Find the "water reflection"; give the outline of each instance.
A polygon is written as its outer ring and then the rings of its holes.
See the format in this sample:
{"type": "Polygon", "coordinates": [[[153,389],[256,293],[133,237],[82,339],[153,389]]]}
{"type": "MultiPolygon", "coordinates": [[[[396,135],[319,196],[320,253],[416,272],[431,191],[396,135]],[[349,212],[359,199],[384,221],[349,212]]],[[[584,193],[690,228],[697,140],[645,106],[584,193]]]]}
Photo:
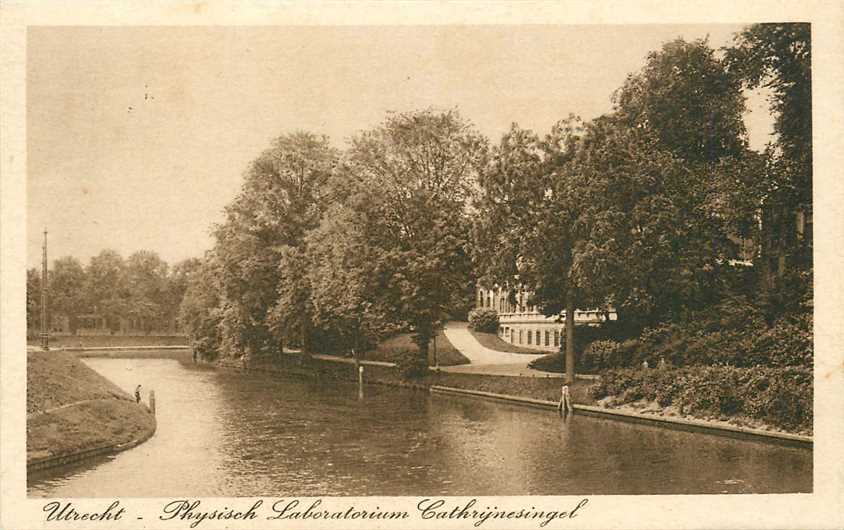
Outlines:
{"type": "Polygon", "coordinates": [[[252,376],[198,369],[170,360],[89,359],[87,363],[128,391],[139,383],[157,392],[158,433],[147,443],[119,455],[73,468],[32,475],[29,486],[30,495],[71,496],[150,496],[411,495],[519,495],[784,492],[811,492],[811,451],[580,416],[563,419],[553,413],[486,401],[367,385],[360,400],[356,384],[252,376]]]}

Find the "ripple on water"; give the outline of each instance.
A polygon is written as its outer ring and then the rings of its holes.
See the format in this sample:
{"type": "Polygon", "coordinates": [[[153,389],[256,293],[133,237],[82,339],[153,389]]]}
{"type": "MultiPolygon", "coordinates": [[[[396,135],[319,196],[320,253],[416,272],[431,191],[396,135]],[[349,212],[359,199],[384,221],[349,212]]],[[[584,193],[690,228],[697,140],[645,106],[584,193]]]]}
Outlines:
{"type": "Polygon", "coordinates": [[[30,495],[67,496],[123,496],[432,495],[529,495],[683,493],[811,492],[812,455],[809,451],[579,416],[563,420],[553,413],[470,398],[447,397],[385,387],[367,387],[364,400],[358,400],[356,386],[333,382],[327,384],[193,369],[169,360],[90,359],[89,365],[130,392],[137,383],[157,392],[159,429],[151,441],[111,458],[33,476],[29,484],[30,495]]]}

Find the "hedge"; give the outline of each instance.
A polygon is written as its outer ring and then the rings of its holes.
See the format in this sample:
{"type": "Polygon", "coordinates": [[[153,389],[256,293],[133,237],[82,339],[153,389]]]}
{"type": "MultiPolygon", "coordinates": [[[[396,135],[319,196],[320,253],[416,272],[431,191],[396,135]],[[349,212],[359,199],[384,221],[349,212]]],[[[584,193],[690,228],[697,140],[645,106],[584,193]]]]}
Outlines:
{"type": "Polygon", "coordinates": [[[494,309],[486,308],[478,308],[471,310],[468,316],[469,320],[469,326],[476,331],[490,333],[497,333],[499,325],[498,313],[494,309]]]}
{"type": "Polygon", "coordinates": [[[624,369],[607,371],[591,390],[592,396],[597,400],[611,395],[620,404],[642,400],[658,402],[663,407],[676,406],[682,414],[717,417],[726,416],[743,416],[763,421],[773,426],[789,430],[811,430],[813,418],[813,376],[811,368],[795,367],[782,368],[774,367],[759,367],[743,368],[728,366],[698,366],[676,369],[624,369]]]}

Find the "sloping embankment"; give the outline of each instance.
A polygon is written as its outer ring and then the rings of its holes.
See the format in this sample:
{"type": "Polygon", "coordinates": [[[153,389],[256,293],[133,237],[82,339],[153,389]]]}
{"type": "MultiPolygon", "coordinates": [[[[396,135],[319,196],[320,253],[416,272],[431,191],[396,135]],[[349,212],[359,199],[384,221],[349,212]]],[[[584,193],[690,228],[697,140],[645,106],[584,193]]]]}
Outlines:
{"type": "Polygon", "coordinates": [[[48,352],[28,352],[27,379],[27,469],[36,469],[60,465],[86,457],[126,449],[148,439],[156,430],[155,418],[145,406],[136,404],[134,399],[108,380],[85,365],[71,353],[52,351],[48,352]]]}

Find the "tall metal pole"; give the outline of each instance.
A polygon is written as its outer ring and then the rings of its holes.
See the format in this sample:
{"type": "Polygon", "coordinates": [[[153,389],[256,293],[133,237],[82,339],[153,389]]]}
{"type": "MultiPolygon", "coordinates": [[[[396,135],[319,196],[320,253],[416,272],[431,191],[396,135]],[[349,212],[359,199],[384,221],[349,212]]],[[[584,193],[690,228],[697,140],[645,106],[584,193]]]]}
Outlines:
{"type": "Polygon", "coordinates": [[[41,343],[42,349],[46,351],[49,350],[49,334],[47,314],[47,290],[48,286],[47,255],[47,231],[45,228],[44,233],[44,237],[42,263],[41,288],[41,343]]]}

